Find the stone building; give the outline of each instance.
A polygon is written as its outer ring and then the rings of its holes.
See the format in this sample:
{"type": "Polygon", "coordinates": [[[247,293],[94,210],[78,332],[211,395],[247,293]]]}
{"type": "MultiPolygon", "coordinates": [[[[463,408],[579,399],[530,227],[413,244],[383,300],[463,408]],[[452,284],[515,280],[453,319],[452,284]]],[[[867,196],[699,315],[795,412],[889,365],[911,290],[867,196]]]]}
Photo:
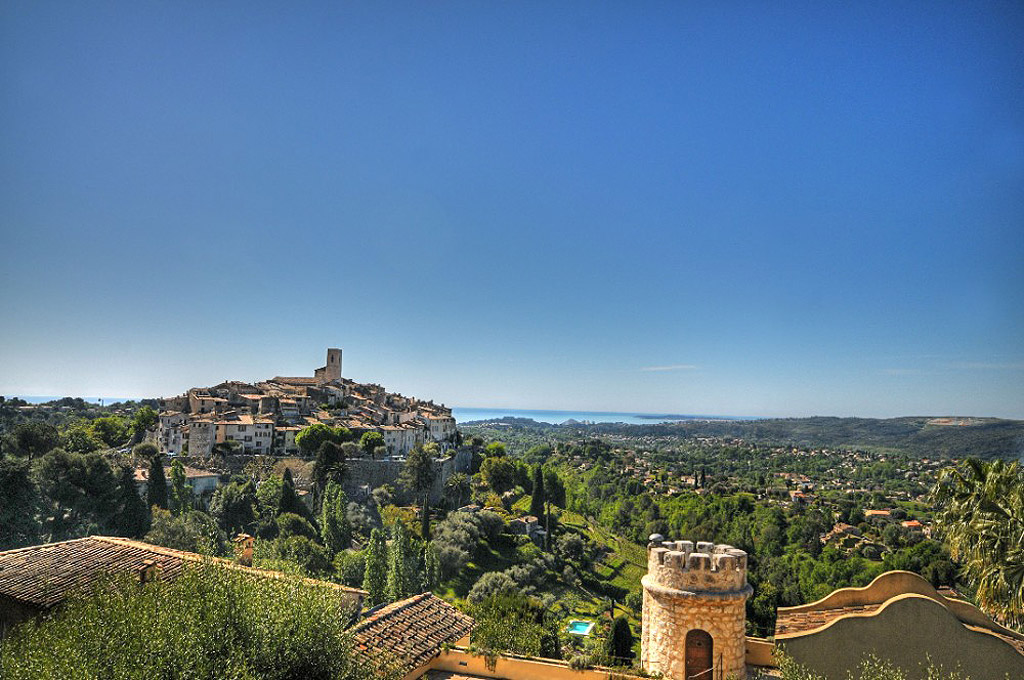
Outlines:
{"type": "Polygon", "coordinates": [[[745,602],[753,590],[747,582],[747,553],[732,546],[701,542],[695,545],[690,541],[664,541],[661,535],[653,534],[648,545],[648,573],[640,580],[643,587],[641,664],[647,672],[658,672],[674,680],[723,680],[731,676],[741,680],[746,677],[745,602]]]}

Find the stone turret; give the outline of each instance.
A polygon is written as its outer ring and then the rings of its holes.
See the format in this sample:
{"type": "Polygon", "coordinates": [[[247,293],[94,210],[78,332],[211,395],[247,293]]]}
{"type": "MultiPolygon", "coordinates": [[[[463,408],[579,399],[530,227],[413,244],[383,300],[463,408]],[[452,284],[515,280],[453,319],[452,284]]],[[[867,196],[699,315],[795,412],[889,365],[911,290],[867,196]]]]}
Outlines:
{"type": "Polygon", "coordinates": [[[649,672],[660,672],[667,678],[678,680],[723,680],[731,676],[741,680],[745,677],[745,602],[753,590],[747,582],[747,553],[731,546],[689,541],[664,541],[661,535],[653,534],[648,545],[648,573],[642,578],[643,594],[641,658],[642,667],[649,672]]]}

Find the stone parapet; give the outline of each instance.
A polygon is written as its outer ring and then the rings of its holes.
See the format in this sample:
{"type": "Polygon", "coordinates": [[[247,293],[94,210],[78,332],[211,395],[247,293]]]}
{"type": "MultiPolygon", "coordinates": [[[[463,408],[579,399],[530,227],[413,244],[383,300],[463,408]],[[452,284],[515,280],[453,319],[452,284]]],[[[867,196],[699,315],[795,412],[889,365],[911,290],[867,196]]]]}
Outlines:
{"type": "Polygon", "coordinates": [[[707,542],[677,541],[662,541],[660,535],[654,535],[648,546],[648,575],[653,583],[664,587],[683,591],[702,592],[729,592],[742,590],[746,584],[747,558],[746,552],[728,545],[717,545],[707,542]]]}

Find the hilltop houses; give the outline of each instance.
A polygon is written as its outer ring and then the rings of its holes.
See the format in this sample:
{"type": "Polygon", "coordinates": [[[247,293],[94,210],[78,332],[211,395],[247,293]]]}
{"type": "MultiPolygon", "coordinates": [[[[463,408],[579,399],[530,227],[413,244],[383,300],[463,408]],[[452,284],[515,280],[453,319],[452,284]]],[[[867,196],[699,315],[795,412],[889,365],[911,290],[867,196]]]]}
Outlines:
{"type": "Polygon", "coordinates": [[[230,380],[208,388],[195,387],[178,396],[161,399],[156,444],[163,455],[208,456],[218,447],[226,452],[271,455],[292,455],[298,452],[294,436],[307,426],[317,423],[346,427],[358,436],[368,432],[380,432],[389,457],[401,458],[418,445],[436,441],[444,451],[457,443],[457,428],[450,409],[445,406],[386,391],[381,385],[357,383],[341,376],[342,354],[340,349],[329,348],[325,366],[315,369],[313,377],[278,376],[253,384],[230,380]]]}

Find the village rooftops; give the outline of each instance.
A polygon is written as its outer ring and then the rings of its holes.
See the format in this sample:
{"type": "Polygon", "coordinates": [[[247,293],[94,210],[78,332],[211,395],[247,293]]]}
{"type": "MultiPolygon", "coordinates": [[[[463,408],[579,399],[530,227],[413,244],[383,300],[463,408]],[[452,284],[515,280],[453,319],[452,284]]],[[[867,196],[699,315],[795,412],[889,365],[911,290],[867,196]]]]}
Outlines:
{"type": "Polygon", "coordinates": [[[326,381],[320,378],[310,377],[289,377],[277,376],[269,380],[268,382],[278,383],[288,385],[316,386],[326,381]]]}
{"type": "Polygon", "coordinates": [[[468,636],[474,625],[473,619],[450,604],[428,592],[390,604],[372,612],[354,628],[356,653],[369,664],[379,663],[382,658],[395,662],[400,675],[405,675],[423,666],[439,654],[444,646],[454,644],[468,636]]]}

